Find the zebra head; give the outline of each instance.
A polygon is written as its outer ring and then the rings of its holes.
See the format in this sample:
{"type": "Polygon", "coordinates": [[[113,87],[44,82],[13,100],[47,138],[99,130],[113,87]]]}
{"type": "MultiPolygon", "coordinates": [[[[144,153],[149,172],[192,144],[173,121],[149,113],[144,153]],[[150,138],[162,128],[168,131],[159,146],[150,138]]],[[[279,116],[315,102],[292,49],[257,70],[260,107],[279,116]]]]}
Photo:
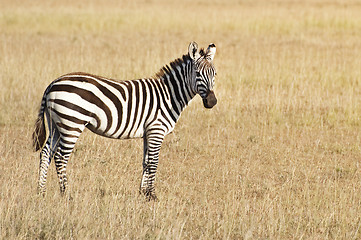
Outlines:
{"type": "Polygon", "coordinates": [[[216,72],[216,70],[213,64],[213,59],[216,52],[216,47],[213,43],[209,45],[205,52],[202,48],[198,53],[198,45],[195,41],[189,44],[188,52],[189,50],[189,55],[193,61],[194,70],[195,74],[194,73],[195,77],[192,77],[194,91],[199,94],[202,98],[204,107],[207,108],[211,108],[217,104],[217,100],[214,93],[213,89],[216,72]]]}

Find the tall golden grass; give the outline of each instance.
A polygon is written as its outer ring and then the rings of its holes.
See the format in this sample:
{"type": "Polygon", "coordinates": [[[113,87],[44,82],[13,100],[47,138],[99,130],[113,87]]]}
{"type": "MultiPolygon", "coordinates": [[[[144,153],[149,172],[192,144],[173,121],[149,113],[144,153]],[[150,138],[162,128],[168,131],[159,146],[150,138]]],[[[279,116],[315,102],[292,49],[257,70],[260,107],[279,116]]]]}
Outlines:
{"type": "Polygon", "coordinates": [[[36,1],[2,0],[0,12],[0,239],[357,239],[361,239],[361,174],[360,170],[361,84],[361,2],[354,0],[313,0],[299,1],[285,0],[225,1],[221,0],[171,1],[160,0],[130,1],[36,1]],[[33,126],[43,92],[48,84],[59,75],[74,71],[83,71],[120,79],[131,79],[152,76],[165,64],[187,52],[188,43],[194,41],[205,47],[213,41],[217,46],[215,65],[218,71],[215,90],[219,101],[213,110],[205,110],[198,96],[184,112],[174,132],[166,138],[162,147],[156,183],[156,189],[160,202],[146,202],[138,193],[142,167],[142,140],[115,141],[97,136],[87,131],[82,135],[68,164],[69,184],[69,197],[60,197],[54,165],[50,166],[47,186],[48,192],[44,199],[36,194],[39,154],[32,152],[30,140],[33,126]]]}

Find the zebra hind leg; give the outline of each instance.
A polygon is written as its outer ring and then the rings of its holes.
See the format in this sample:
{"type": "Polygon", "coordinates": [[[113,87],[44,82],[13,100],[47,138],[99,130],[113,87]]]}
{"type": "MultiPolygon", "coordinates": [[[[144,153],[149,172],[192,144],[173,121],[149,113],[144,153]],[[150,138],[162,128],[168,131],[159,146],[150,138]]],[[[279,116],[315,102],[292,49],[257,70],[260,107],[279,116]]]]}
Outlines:
{"type": "Polygon", "coordinates": [[[68,183],[66,173],[66,167],[68,160],[63,154],[60,148],[58,148],[58,150],[55,154],[55,155],[54,159],[57,173],[60,187],[60,191],[62,195],[64,195],[67,188],[68,183]]]}
{"type": "Polygon", "coordinates": [[[60,191],[62,195],[65,195],[67,189],[68,183],[68,181],[66,171],[67,164],[71,153],[80,134],[80,132],[77,136],[73,135],[69,137],[66,137],[66,134],[61,134],[59,145],[56,152],[55,153],[54,160],[58,177],[60,187],[60,191]]]}
{"type": "MultiPolygon", "coordinates": [[[[59,142],[59,133],[57,129],[55,128],[50,127],[50,133],[46,143],[42,150],[40,154],[39,176],[38,183],[38,193],[42,195],[45,195],[46,190],[46,186],[47,174],[49,166],[56,150],[57,150],[59,142]]],[[[52,126],[54,125],[49,125],[52,126]]]]}

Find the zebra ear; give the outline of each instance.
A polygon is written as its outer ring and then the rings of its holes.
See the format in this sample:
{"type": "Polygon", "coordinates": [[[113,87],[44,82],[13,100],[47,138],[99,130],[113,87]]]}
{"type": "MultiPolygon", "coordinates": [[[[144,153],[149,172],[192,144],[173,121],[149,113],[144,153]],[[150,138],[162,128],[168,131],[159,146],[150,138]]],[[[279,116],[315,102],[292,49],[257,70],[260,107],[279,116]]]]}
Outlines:
{"type": "Polygon", "coordinates": [[[208,47],[206,51],[206,59],[210,61],[213,61],[216,51],[216,48],[215,44],[211,43],[208,47]]]}
{"type": "Polygon", "coordinates": [[[191,42],[189,45],[188,49],[189,57],[190,55],[191,59],[196,60],[198,57],[199,59],[199,53],[197,52],[198,50],[198,44],[195,42],[191,42]]]}

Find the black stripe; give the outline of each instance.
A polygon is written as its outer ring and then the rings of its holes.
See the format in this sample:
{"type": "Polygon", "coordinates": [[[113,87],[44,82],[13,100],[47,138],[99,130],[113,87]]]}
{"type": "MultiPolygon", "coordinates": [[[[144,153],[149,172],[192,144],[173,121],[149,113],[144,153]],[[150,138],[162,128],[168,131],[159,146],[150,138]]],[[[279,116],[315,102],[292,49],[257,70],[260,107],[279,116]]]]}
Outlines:
{"type": "MultiPolygon", "coordinates": [[[[157,92],[161,94],[160,95],[162,99],[162,100],[160,101],[165,102],[165,98],[163,88],[162,90],[161,83],[158,81],[156,81],[155,84],[156,84],[158,88],[156,89],[160,90],[157,92]]],[[[177,119],[173,114],[172,111],[167,104],[164,104],[164,105],[166,109],[166,110],[169,114],[173,120],[175,123],[177,119]]],[[[178,115],[179,117],[179,114],[178,115]]]]}
{"type": "Polygon", "coordinates": [[[121,81],[122,82],[112,79],[106,78],[99,76],[87,73],[81,72],[75,72],[63,76],[58,79],[58,81],[65,80],[63,79],[70,80],[77,79],[77,81],[82,81],[82,82],[86,81],[83,79],[90,79],[85,77],[89,77],[99,80],[97,81],[101,81],[109,85],[118,90],[121,94],[124,100],[125,100],[125,92],[123,88],[120,86],[125,82],[121,81]],[[80,75],[78,76],[71,76],[73,75],[80,75]]]}
{"type": "MultiPolygon", "coordinates": [[[[149,119],[154,106],[154,96],[152,88],[153,90],[153,88],[150,80],[146,81],[148,82],[145,82],[148,87],[149,95],[150,95],[149,98],[149,106],[147,115],[145,119],[145,124],[148,122],[152,122],[147,120],[149,119]]],[[[145,129],[146,128],[149,126],[147,125],[145,125],[145,129]]]]}
{"type": "Polygon", "coordinates": [[[154,80],[151,80],[148,82],[149,86],[149,91],[151,94],[150,100],[152,101],[152,108],[149,109],[154,110],[155,108],[155,112],[153,118],[154,119],[150,119],[150,115],[151,111],[149,111],[146,121],[146,122],[150,123],[144,127],[147,128],[148,128],[149,124],[153,123],[157,118],[157,116],[159,108],[159,97],[157,93],[157,89],[154,85],[154,80]],[[155,97],[157,100],[157,102],[154,101],[155,97]]]}
{"type": "MultiPolygon", "coordinates": [[[[179,93],[178,88],[179,88],[177,84],[177,71],[176,69],[173,69],[173,71],[176,75],[176,76],[173,75],[172,70],[172,69],[169,69],[169,78],[171,83],[173,87],[173,89],[175,96],[170,96],[173,98],[175,97],[175,99],[173,107],[177,109],[175,102],[179,102],[182,99],[179,93]]],[[[179,108],[177,112],[180,112],[181,108],[180,110],[179,108]]]]}
{"type": "Polygon", "coordinates": [[[100,79],[100,80],[106,83],[114,88],[119,91],[123,98],[124,101],[126,97],[126,96],[125,92],[123,88],[122,86],[121,88],[121,85],[125,85],[124,82],[119,82],[119,83],[113,80],[105,79],[104,78],[100,79]]]}
{"type": "Polygon", "coordinates": [[[54,112],[60,117],[64,119],[66,119],[77,124],[83,124],[83,125],[87,124],[87,121],[82,120],[72,116],[67,115],[58,111],[53,108],[49,108],[54,112]]]}
{"type": "Polygon", "coordinates": [[[70,85],[66,84],[62,84],[58,83],[51,88],[50,92],[54,92],[61,91],[65,92],[74,93],[78,95],[85,100],[96,105],[105,112],[105,113],[107,117],[107,126],[104,132],[106,132],[110,129],[112,121],[112,117],[111,112],[108,106],[97,96],[93,93],[85,89],[70,85]]]}
{"type": "MultiPolygon", "coordinates": [[[[188,79],[188,82],[186,82],[187,89],[190,94],[189,96],[192,98],[196,93],[194,92],[193,85],[192,86],[193,82],[192,79],[188,79]]],[[[187,75],[187,77],[192,78],[193,76],[192,77],[193,68],[193,64],[188,64],[186,65],[184,70],[187,72],[183,74],[185,75],[183,76],[187,75]]]]}
{"type": "MultiPolygon", "coordinates": [[[[163,111],[161,111],[161,114],[164,120],[166,120],[169,124],[170,125],[172,126],[173,124],[172,125],[170,121],[163,111]]],[[[163,123],[165,127],[167,127],[168,131],[169,130],[167,126],[166,124],[162,122],[163,123]]],[[[170,114],[171,116],[171,113],[170,114]]]]}
{"type": "Polygon", "coordinates": [[[119,136],[119,138],[123,135],[127,128],[129,124],[130,120],[131,111],[132,99],[132,86],[130,82],[128,81],[126,82],[125,82],[127,89],[128,94],[128,98],[127,100],[128,104],[126,120],[125,125],[122,131],[119,136]]]}
{"type": "Polygon", "coordinates": [[[60,134],[64,137],[73,138],[78,138],[79,136],[74,135],[70,134],[62,133],[60,134]]]}
{"type": "MultiPolygon", "coordinates": [[[[187,99],[186,100],[185,104],[188,104],[188,100],[190,99],[187,98],[187,94],[190,98],[191,96],[190,90],[189,88],[190,86],[186,84],[186,82],[185,81],[181,81],[182,88],[184,91],[184,93],[187,92],[186,95],[183,96],[187,99]]],[[[180,68],[181,72],[181,74],[183,77],[184,80],[186,78],[186,74],[185,70],[186,66],[180,68]]]]}
{"type": "Polygon", "coordinates": [[[55,103],[63,106],[78,112],[82,114],[87,116],[92,117],[96,120],[97,124],[97,129],[100,125],[100,121],[99,117],[95,114],[79,106],[64,100],[60,99],[49,99],[50,102],[54,102],[55,103]]]}
{"type": "Polygon", "coordinates": [[[60,139],[60,142],[64,144],[73,145],[77,142],[72,142],[62,139],[60,139]]]}
{"type": "MultiPolygon", "coordinates": [[[[122,105],[119,99],[115,94],[95,80],[90,78],[78,77],[72,77],[70,78],[64,78],[64,80],[71,80],[85,82],[89,83],[95,86],[107,97],[112,101],[116,108],[118,113],[118,119],[117,126],[115,130],[112,135],[118,131],[116,130],[119,130],[121,123],[122,122],[118,120],[123,118],[122,117],[123,111],[122,105]]],[[[118,87],[115,89],[119,90],[121,89],[120,93],[122,94],[123,99],[125,99],[125,94],[123,88],[118,85],[115,84],[108,80],[102,79],[97,78],[98,80],[113,86],[114,87],[118,87]]],[[[108,121],[108,125],[109,124],[104,132],[105,134],[109,129],[111,127],[112,121],[108,121]]],[[[96,77],[91,75],[90,75],[90,77],[96,77]]]]}
{"type": "Polygon", "coordinates": [[[58,126],[59,127],[69,131],[74,131],[79,133],[83,133],[81,132],[83,131],[78,128],[71,127],[62,123],[56,123],[58,126]]]}
{"type": "Polygon", "coordinates": [[[66,147],[62,145],[59,146],[61,150],[66,151],[72,151],[74,147],[66,147]]]}
{"type": "Polygon", "coordinates": [[[178,110],[177,109],[177,108],[170,109],[167,104],[165,104],[166,110],[169,114],[169,115],[172,119],[174,123],[177,121],[178,116],[179,116],[181,111],[182,111],[182,109],[178,110]],[[172,113],[174,113],[175,111],[175,113],[177,116],[176,116],[172,113]]]}
{"type": "Polygon", "coordinates": [[[151,83],[154,89],[154,92],[157,99],[157,105],[154,106],[154,107],[156,110],[154,118],[155,117],[156,119],[158,111],[160,107],[160,99],[159,90],[156,85],[156,81],[152,81],[149,83],[151,83]]]}
{"type": "Polygon", "coordinates": [[[135,91],[135,97],[134,101],[136,101],[135,108],[134,112],[129,114],[133,114],[134,115],[133,122],[128,134],[128,138],[130,137],[130,133],[131,133],[135,126],[136,120],[138,115],[136,114],[138,114],[139,102],[139,83],[140,82],[136,81],[131,82],[134,84],[134,88],[131,90],[135,91]]]}
{"type": "MultiPolygon", "coordinates": [[[[176,75],[176,77],[175,81],[179,83],[179,87],[178,88],[178,84],[176,90],[180,93],[180,95],[179,93],[180,98],[178,98],[178,102],[183,101],[185,103],[187,100],[186,95],[184,91],[183,78],[178,71],[177,67],[176,69],[175,67],[174,71],[176,75]]],[[[180,104],[181,106],[184,104],[180,104]]],[[[181,108],[180,111],[182,110],[181,108]]]]}
{"type": "MultiPolygon", "coordinates": [[[[144,113],[146,104],[146,86],[144,80],[142,80],[140,81],[141,87],[140,89],[142,90],[143,101],[141,105],[139,102],[140,108],[140,110],[138,114],[140,115],[140,119],[138,124],[136,128],[136,132],[139,129],[140,125],[142,122],[142,118],[144,117],[144,113]]],[[[140,95],[140,90],[139,93],[140,95]]]]}
{"type": "MultiPolygon", "coordinates": [[[[166,123],[162,121],[162,119],[157,120],[167,129],[168,132],[169,130],[169,129],[166,123]]],[[[164,120],[168,121],[169,123],[169,121],[165,116],[163,112],[161,113],[164,118],[164,120]]]]}
{"type": "MultiPolygon", "coordinates": [[[[168,74],[164,77],[168,78],[165,80],[165,82],[169,90],[170,94],[172,94],[172,93],[171,89],[173,88],[173,90],[175,93],[177,95],[177,90],[176,92],[177,87],[173,85],[175,84],[174,83],[173,76],[172,75],[168,75],[168,74]]],[[[171,103],[173,107],[173,108],[177,110],[177,112],[180,112],[177,107],[175,99],[177,99],[177,97],[178,96],[176,96],[171,95],[170,97],[171,103]]]]}

